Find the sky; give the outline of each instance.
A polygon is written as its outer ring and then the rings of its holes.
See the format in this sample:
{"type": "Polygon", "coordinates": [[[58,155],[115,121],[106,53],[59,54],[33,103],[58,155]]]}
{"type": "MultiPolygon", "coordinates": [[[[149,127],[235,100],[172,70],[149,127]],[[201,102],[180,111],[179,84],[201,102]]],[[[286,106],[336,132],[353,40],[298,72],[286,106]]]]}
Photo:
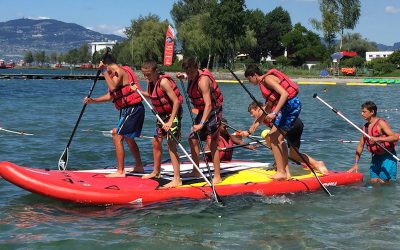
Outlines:
{"type": "MultiPolygon", "coordinates": [[[[146,16],[149,14],[157,14],[162,20],[167,19],[173,24],[170,14],[174,0],[115,0],[111,1],[107,0],[70,0],[66,1],[54,0],[12,0],[1,6],[3,10],[0,16],[0,22],[21,18],[42,19],[46,19],[50,18],[69,23],[75,23],[90,29],[106,34],[115,34],[124,36],[123,31],[125,27],[129,27],[132,21],[141,16],[146,16]]],[[[362,37],[372,41],[390,46],[397,42],[400,42],[400,0],[361,0],[361,15],[358,23],[356,27],[352,32],[360,33],[362,37]]],[[[266,13],[279,6],[289,12],[293,26],[297,22],[319,34],[310,24],[309,19],[314,18],[321,20],[318,0],[246,0],[247,9],[259,9],[266,13]]],[[[0,0],[2,2],[7,0],[0,0]]]]}

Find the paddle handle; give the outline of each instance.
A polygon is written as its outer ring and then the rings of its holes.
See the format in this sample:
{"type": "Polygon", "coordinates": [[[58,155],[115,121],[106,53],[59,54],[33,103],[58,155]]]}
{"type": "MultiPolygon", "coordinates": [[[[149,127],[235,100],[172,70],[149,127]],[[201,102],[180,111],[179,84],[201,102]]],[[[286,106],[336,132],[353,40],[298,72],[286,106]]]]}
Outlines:
{"type": "MultiPolygon", "coordinates": [[[[350,124],[365,136],[369,139],[371,139],[371,136],[364,131],[351,121],[347,118],[338,110],[330,105],[325,101],[321,98],[315,93],[313,96],[313,98],[315,98],[322,102],[324,104],[331,109],[334,113],[338,115],[350,124]]],[[[398,161],[400,161],[400,159],[386,148],[379,143],[377,142],[373,142],[377,145],[391,155],[392,157],[398,161]]]]}

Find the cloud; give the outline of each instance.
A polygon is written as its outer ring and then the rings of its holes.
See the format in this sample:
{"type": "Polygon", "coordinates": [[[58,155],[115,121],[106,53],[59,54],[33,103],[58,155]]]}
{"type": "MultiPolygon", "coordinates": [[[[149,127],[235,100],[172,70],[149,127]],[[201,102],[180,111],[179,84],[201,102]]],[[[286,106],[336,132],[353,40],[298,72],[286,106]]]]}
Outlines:
{"type": "Polygon", "coordinates": [[[397,8],[393,6],[386,6],[385,8],[385,12],[389,13],[394,14],[400,13],[400,8],[397,8]]]}
{"type": "Polygon", "coordinates": [[[125,37],[127,36],[124,34],[125,28],[123,28],[119,26],[109,25],[105,24],[101,24],[94,27],[87,27],[88,29],[99,32],[103,34],[113,34],[125,37]]]}
{"type": "Polygon", "coordinates": [[[27,18],[31,19],[36,20],[41,20],[52,19],[50,17],[42,16],[38,16],[34,17],[31,16],[27,18]]]}

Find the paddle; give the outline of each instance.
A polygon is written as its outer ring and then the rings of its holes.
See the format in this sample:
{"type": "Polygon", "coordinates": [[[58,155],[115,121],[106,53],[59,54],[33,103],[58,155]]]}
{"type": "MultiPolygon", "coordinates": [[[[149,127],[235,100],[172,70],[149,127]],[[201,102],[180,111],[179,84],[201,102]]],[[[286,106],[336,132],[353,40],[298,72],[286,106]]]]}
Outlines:
{"type": "MultiPolygon", "coordinates": [[[[331,106],[321,98],[315,93],[312,98],[316,98],[332,110],[334,113],[338,115],[350,124],[365,136],[369,139],[371,139],[371,136],[361,129],[347,118],[338,110],[335,108],[331,106]]],[[[383,146],[379,143],[377,142],[373,142],[388,153],[395,159],[398,161],[400,161],[400,159],[383,146]]]]}
{"type": "MultiPolygon", "coordinates": [[[[307,166],[314,175],[316,178],[322,189],[330,196],[332,196],[332,195],[329,191],[322,183],[314,170],[310,165],[305,159],[304,157],[299,151],[296,147],[292,146],[292,147],[302,160],[307,166]]],[[[262,111],[265,115],[269,115],[259,103],[257,100],[251,93],[244,85],[241,80],[237,77],[235,73],[228,67],[228,69],[230,72],[239,83],[246,92],[262,111]]],[[[286,134],[278,127],[277,127],[273,124],[281,134],[286,134]]],[[[292,144],[288,138],[286,138],[287,143],[290,145],[292,145],[292,144]]]]}
{"type": "Polygon", "coordinates": [[[0,126],[0,130],[5,132],[21,135],[32,135],[34,134],[24,132],[22,131],[16,131],[5,129],[1,127],[0,126]]]}
{"type": "MultiPolygon", "coordinates": [[[[201,140],[200,136],[198,132],[195,132],[197,139],[198,140],[201,152],[202,152],[203,160],[205,163],[211,180],[212,182],[212,175],[211,171],[205,152],[204,147],[201,140]]],[[[179,79],[181,87],[182,87],[185,99],[190,116],[192,121],[192,125],[195,125],[195,121],[191,111],[190,113],[191,107],[188,95],[184,86],[182,79],[179,79]]],[[[213,192],[215,192],[214,186],[213,188],[213,192]]],[[[193,108],[192,112],[194,110],[193,108]]],[[[198,113],[198,108],[197,111],[198,113]]]]}
{"type": "MultiPolygon", "coordinates": [[[[84,112],[87,105],[87,103],[85,103],[82,108],[79,116],[74,127],[66,147],[63,152],[60,158],[59,157],[58,168],[60,170],[64,170],[67,168],[69,147],[71,143],[79,123],[82,117],[84,112]]],[[[98,70],[92,85],[88,93],[87,98],[90,98],[91,95],[98,80],[102,70],[98,70]]],[[[110,48],[107,47],[105,53],[102,58],[104,58],[110,52],[110,48]]]]}
{"type": "MultiPolygon", "coordinates": [[[[272,149],[262,141],[261,141],[256,138],[258,138],[257,136],[253,136],[249,135],[248,138],[252,140],[255,144],[256,143],[260,144],[269,149],[272,149]]],[[[241,131],[233,127],[226,123],[222,122],[225,125],[229,128],[237,132],[239,132],[241,131]]],[[[288,159],[289,159],[298,165],[301,165],[301,163],[293,159],[289,156],[288,159]]]]}
{"type": "MultiPolygon", "coordinates": [[[[170,135],[177,144],[182,151],[187,157],[195,167],[197,170],[201,175],[208,185],[212,187],[213,195],[214,198],[217,203],[221,202],[220,201],[220,199],[216,192],[213,184],[207,178],[200,169],[198,165],[196,164],[182,145],[175,136],[171,133],[169,133],[170,135]]],[[[138,93],[139,94],[150,109],[157,119],[163,126],[165,123],[161,118],[157,112],[157,111],[154,110],[152,106],[138,89],[136,90],[138,93]]]]}
{"type": "MultiPolygon", "coordinates": [[[[306,140],[302,139],[299,141],[304,142],[332,142],[349,143],[357,143],[360,141],[356,140],[351,140],[335,139],[320,139],[308,140],[310,139],[306,140]]],[[[251,136],[258,139],[264,139],[260,136],[251,136]]]]}

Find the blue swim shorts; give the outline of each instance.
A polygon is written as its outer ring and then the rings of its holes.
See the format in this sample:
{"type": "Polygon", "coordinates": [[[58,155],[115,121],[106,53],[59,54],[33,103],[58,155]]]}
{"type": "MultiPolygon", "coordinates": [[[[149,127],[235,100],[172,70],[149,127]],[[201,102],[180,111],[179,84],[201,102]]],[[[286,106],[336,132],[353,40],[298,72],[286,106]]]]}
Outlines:
{"type": "Polygon", "coordinates": [[[132,106],[126,107],[121,110],[121,116],[116,127],[116,129],[117,133],[125,137],[131,138],[133,139],[136,137],[140,137],[144,121],[145,115],[145,110],[143,105],[141,102],[132,106]]]}
{"type": "Polygon", "coordinates": [[[299,116],[301,111],[301,104],[300,100],[297,96],[287,101],[286,101],[285,105],[284,105],[274,121],[274,125],[283,130],[287,132],[288,131],[293,127],[296,120],[299,116]]]}
{"type": "MultiPolygon", "coordinates": [[[[370,178],[378,178],[385,181],[390,181],[388,180],[396,181],[397,179],[397,161],[391,155],[386,153],[387,154],[379,155],[373,155],[372,157],[370,169],[370,178]]],[[[395,151],[393,155],[396,155],[395,151]]]]}

